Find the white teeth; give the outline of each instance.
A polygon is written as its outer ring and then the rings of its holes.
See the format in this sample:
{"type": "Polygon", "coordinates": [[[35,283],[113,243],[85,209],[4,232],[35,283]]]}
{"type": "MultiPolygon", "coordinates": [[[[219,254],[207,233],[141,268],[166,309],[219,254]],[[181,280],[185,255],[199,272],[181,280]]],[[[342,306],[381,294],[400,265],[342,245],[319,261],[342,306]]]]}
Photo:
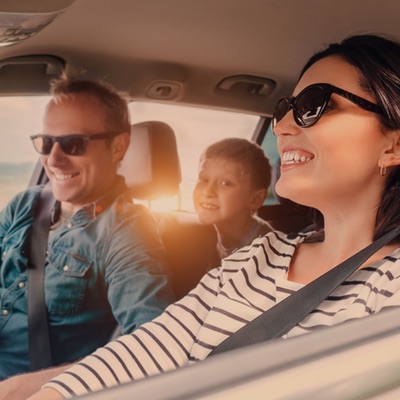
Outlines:
{"type": "Polygon", "coordinates": [[[283,152],[282,161],[285,165],[286,164],[303,163],[311,160],[311,157],[308,157],[304,155],[300,155],[300,154],[294,151],[283,152]]]}
{"type": "Polygon", "coordinates": [[[55,176],[57,180],[62,181],[64,181],[72,178],[76,175],[72,174],[54,174],[54,176],[55,176]]]}
{"type": "Polygon", "coordinates": [[[213,210],[215,210],[219,207],[210,204],[202,203],[202,207],[206,209],[213,210]]]}

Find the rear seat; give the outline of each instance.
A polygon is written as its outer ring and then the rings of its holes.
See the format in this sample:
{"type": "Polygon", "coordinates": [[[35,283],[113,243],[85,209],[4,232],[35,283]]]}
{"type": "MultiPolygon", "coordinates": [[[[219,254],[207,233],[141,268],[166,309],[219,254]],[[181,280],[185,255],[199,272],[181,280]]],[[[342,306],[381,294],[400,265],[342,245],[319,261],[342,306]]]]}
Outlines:
{"type": "Polygon", "coordinates": [[[202,225],[195,214],[175,213],[159,213],[155,215],[160,222],[161,236],[166,248],[166,257],[171,273],[171,283],[178,300],[190,291],[190,290],[196,286],[204,274],[209,270],[219,265],[220,261],[216,249],[217,238],[213,225],[202,225]]]}
{"type": "Polygon", "coordinates": [[[309,208],[292,202],[288,200],[284,199],[286,201],[281,201],[279,204],[266,206],[261,207],[258,211],[258,215],[265,220],[269,222],[274,229],[287,233],[298,232],[312,224],[311,213],[309,208]]]}

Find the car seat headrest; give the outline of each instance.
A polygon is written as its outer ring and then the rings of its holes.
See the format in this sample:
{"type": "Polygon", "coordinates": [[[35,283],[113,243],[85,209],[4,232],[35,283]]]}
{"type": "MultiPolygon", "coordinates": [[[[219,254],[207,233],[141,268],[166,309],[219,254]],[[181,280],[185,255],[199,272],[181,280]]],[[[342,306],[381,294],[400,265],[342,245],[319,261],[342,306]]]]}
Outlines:
{"type": "Polygon", "coordinates": [[[144,200],[151,200],[174,195],[178,193],[181,180],[181,173],[176,141],[175,134],[171,127],[165,123],[158,121],[148,121],[131,125],[131,141],[130,145],[118,171],[120,175],[124,176],[133,198],[144,200]]]}

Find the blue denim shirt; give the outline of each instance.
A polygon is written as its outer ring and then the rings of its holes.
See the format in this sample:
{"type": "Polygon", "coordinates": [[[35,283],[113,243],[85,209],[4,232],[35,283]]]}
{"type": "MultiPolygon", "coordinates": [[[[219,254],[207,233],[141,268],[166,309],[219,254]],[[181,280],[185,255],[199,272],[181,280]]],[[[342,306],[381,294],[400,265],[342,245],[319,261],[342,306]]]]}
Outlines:
{"type": "MultiPolygon", "coordinates": [[[[168,282],[164,259],[164,251],[158,235],[156,222],[144,207],[132,203],[122,178],[118,178],[117,186],[121,189],[110,205],[100,201],[85,206],[50,236],[45,267],[45,300],[48,311],[52,356],[54,365],[78,359],[106,343],[118,321],[124,334],[159,315],[174,298],[168,282]]],[[[32,223],[34,206],[42,187],[36,186],[16,196],[0,214],[0,245],[1,255],[0,278],[0,379],[29,369],[28,350],[27,303],[27,265],[27,234],[32,223]]]]}

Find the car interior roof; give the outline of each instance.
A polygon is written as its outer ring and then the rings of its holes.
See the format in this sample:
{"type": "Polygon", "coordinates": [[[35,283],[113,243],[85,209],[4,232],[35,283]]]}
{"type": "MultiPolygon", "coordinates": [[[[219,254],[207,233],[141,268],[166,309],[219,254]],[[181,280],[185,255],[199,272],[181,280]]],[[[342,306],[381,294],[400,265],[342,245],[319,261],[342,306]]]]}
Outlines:
{"type": "MultiPolygon", "coordinates": [[[[277,0],[97,0],[52,0],[18,1],[0,0],[0,11],[25,10],[32,12],[45,12],[59,4],[61,8],[71,3],[63,14],[37,34],[18,44],[0,48],[0,59],[31,55],[51,55],[63,59],[68,66],[84,71],[87,78],[102,78],[128,92],[132,99],[143,99],[208,106],[270,116],[278,98],[291,92],[295,83],[298,71],[309,56],[330,42],[339,40],[350,34],[372,32],[399,36],[398,14],[400,3],[396,0],[334,1],[309,0],[305,1],[277,0]],[[157,86],[172,83],[176,90],[171,97],[157,96],[157,86]],[[221,88],[218,83],[231,76],[238,77],[221,88]]],[[[25,82],[38,79],[37,72],[30,70],[24,74],[25,82]]],[[[27,84],[27,92],[40,92],[42,87],[27,84]]],[[[12,82],[4,90],[0,90],[5,94],[13,94],[12,82]]]]}

